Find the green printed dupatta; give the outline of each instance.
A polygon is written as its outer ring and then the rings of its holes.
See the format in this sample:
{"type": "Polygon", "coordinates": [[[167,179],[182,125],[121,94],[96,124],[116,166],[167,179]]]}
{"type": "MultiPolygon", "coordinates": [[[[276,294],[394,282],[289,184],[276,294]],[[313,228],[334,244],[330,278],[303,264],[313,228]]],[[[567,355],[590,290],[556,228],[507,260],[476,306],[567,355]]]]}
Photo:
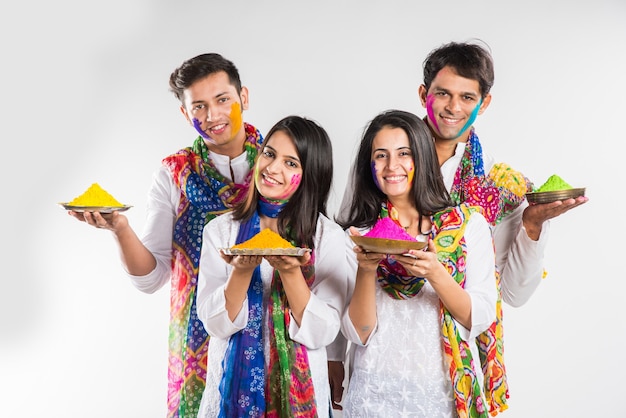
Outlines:
{"type": "MultiPolygon", "coordinates": [[[[445,357],[448,365],[454,393],[457,413],[460,418],[489,417],[489,407],[484,402],[493,398],[488,382],[489,377],[485,375],[484,398],[474,368],[478,366],[477,360],[481,360],[481,366],[484,358],[493,357],[496,349],[495,340],[491,339],[490,344],[484,345],[478,344],[480,359],[473,359],[470,345],[474,341],[466,341],[461,338],[454,319],[448,310],[441,303],[442,333],[445,357]]],[[[434,242],[439,260],[460,286],[464,287],[466,278],[465,274],[466,246],[464,235],[465,228],[472,212],[478,211],[482,212],[480,208],[467,206],[463,204],[455,208],[439,212],[433,216],[434,242]]]]}
{"type": "MultiPolygon", "coordinates": [[[[478,206],[482,208],[483,214],[491,225],[495,226],[506,216],[523,203],[526,193],[533,191],[533,183],[521,173],[502,163],[493,164],[488,174],[485,171],[482,147],[473,127],[472,128],[451,188],[450,194],[453,200],[458,204],[464,203],[470,206],[478,206]]],[[[504,346],[503,340],[502,307],[500,272],[497,271],[498,298],[496,307],[497,311],[496,322],[486,331],[477,338],[481,351],[483,370],[485,377],[485,390],[489,406],[490,414],[494,416],[508,408],[506,403],[509,396],[503,356],[504,346]]]]}
{"type": "MultiPolygon", "coordinates": [[[[450,313],[442,305],[441,310],[442,336],[444,348],[444,356],[447,362],[454,392],[457,414],[462,418],[484,418],[506,409],[505,401],[508,396],[508,389],[502,361],[502,340],[501,327],[496,327],[496,323],[501,323],[501,309],[497,309],[497,318],[488,330],[482,333],[476,340],[480,358],[475,360],[472,356],[469,342],[463,340],[450,313]],[[482,368],[485,381],[481,390],[475,371],[478,359],[482,368]]],[[[434,241],[438,258],[459,285],[463,287],[465,282],[465,270],[466,248],[464,232],[471,213],[482,210],[478,207],[472,207],[462,204],[457,207],[444,210],[432,216],[434,241]]],[[[399,264],[385,259],[380,264],[378,270],[378,281],[384,291],[391,297],[398,299],[406,299],[415,296],[421,289],[424,279],[405,276],[406,272],[399,264]]],[[[387,209],[383,206],[380,216],[388,216],[387,209]]],[[[496,273],[496,283],[500,282],[496,273]]]]}
{"type": "MultiPolygon", "coordinates": [[[[192,146],[184,149],[164,159],[163,163],[171,173],[173,180],[180,190],[180,202],[176,212],[176,218],[173,233],[172,262],[172,276],[170,302],[168,389],[168,418],[185,418],[197,416],[206,380],[206,368],[209,337],[196,313],[196,296],[198,269],[203,229],[206,223],[215,217],[229,211],[244,198],[252,179],[251,171],[243,184],[235,184],[220,174],[208,156],[208,150],[202,137],[198,137],[192,146]]],[[[263,143],[263,138],[258,130],[250,124],[244,123],[246,138],[244,145],[248,163],[251,169],[263,143]]]]}
{"type": "Polygon", "coordinates": [[[507,215],[523,203],[526,193],[532,191],[533,183],[521,173],[502,163],[494,164],[489,173],[485,173],[482,147],[474,130],[472,129],[452,185],[450,192],[450,196],[456,204],[464,203],[470,206],[480,206],[483,210],[483,214],[491,225],[496,225],[507,215]]]}

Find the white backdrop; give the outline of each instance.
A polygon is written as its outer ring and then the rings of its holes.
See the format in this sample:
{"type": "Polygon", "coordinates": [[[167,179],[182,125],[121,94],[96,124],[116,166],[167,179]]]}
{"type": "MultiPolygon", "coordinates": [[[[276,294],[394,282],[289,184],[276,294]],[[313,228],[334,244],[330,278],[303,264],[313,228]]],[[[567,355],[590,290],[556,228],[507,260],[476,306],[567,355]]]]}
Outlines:
{"type": "Polygon", "coordinates": [[[2,195],[1,216],[3,245],[0,299],[0,392],[2,417],[149,418],[165,416],[169,287],[149,296],[134,289],[124,275],[111,234],[76,222],[56,203],[73,199],[95,181],[132,209],[126,212],[138,233],[142,231],[147,193],[153,172],[165,155],[190,144],[196,135],[178,111],[179,104],[168,90],[168,76],[183,60],[204,52],[218,52],[235,62],[250,93],[251,108],[244,117],[264,132],[286,114],[299,114],[318,120],[333,138],[336,175],[330,209],[338,207],[355,147],[365,123],[381,111],[395,107],[424,115],[417,94],[423,58],[433,48],[451,40],[483,39],[492,48],[497,70],[492,105],[474,124],[486,150],[540,183],[556,172],[575,187],[586,187],[590,202],[552,222],[546,265],[549,275],[529,303],[519,308],[505,307],[505,345],[510,388],[510,408],[502,417],[623,417],[620,361],[624,344],[623,305],[625,287],[620,240],[625,232],[617,208],[624,176],[619,167],[624,152],[626,4],[623,0],[502,2],[497,0],[432,2],[420,5],[411,0],[359,1],[131,1],[84,2],[64,0],[56,2],[3,3],[1,7],[2,77],[2,195]]]}

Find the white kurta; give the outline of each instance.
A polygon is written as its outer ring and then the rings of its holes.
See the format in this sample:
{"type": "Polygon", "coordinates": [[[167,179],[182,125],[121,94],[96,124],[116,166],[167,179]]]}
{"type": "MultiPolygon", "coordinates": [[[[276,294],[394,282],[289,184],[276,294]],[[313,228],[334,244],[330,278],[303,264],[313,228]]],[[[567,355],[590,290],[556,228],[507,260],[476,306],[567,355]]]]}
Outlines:
{"type": "MultiPolygon", "coordinates": [[[[343,417],[422,417],[427,418],[456,416],[451,380],[444,359],[441,331],[440,300],[432,287],[427,281],[417,296],[406,300],[395,300],[378,286],[376,292],[376,305],[377,323],[366,344],[362,344],[346,310],[342,319],[342,332],[352,343],[350,364],[351,374],[347,392],[343,401],[343,417]]],[[[495,278],[494,256],[491,234],[487,221],[481,214],[473,213],[468,222],[465,233],[467,249],[465,290],[470,294],[472,310],[472,329],[466,329],[457,322],[462,338],[466,341],[473,341],[476,336],[487,329],[495,319],[495,308],[497,297],[495,278]]],[[[356,276],[357,262],[353,250],[354,244],[347,235],[348,258],[351,277],[356,276]]],[[[471,348],[478,379],[482,387],[483,378],[476,343],[471,343],[471,348]]]]}
{"type": "MultiPolygon", "coordinates": [[[[173,230],[177,208],[179,204],[181,191],[173,181],[171,174],[166,167],[162,166],[154,172],[151,187],[148,194],[146,210],[146,221],[141,239],[143,243],[152,253],[156,259],[158,265],[149,275],[141,276],[128,275],[133,285],[142,292],[153,293],[171,281],[171,265],[173,230]]],[[[222,175],[231,180],[231,169],[237,183],[242,185],[250,169],[245,152],[232,160],[227,156],[217,154],[210,152],[210,156],[217,169],[222,175]]]]}
{"type": "MultiPolygon", "coordinates": [[[[525,199],[523,203],[493,228],[494,243],[496,251],[496,264],[501,274],[502,298],[507,304],[517,307],[527,302],[541,282],[543,274],[544,253],[548,238],[549,226],[549,221],[544,222],[539,240],[535,242],[529,238],[522,224],[522,216],[524,209],[529,205],[525,199]]],[[[442,165],[441,170],[447,190],[451,190],[455,174],[461,161],[465,149],[466,143],[458,143],[454,155],[442,165]]],[[[483,151],[484,170],[487,175],[497,161],[483,151]]]]}
{"type": "MultiPolygon", "coordinates": [[[[330,408],[330,394],[327,367],[326,346],[333,341],[340,328],[340,320],[347,292],[347,268],[345,260],[344,232],[338,225],[324,216],[319,216],[315,241],[315,280],[311,288],[312,293],[299,328],[295,320],[290,321],[289,337],[307,348],[319,417],[328,417],[330,408]]],[[[206,386],[198,417],[211,418],[218,416],[220,399],[219,386],[222,376],[222,361],[231,335],[244,328],[248,320],[248,302],[246,298],[238,317],[231,321],[225,308],[224,287],[232,269],[219,255],[218,249],[235,245],[240,223],[232,220],[232,214],[228,213],[210,221],[204,229],[197,297],[197,310],[198,316],[211,338],[209,346],[206,386]]],[[[266,368],[269,360],[269,339],[267,323],[267,307],[273,268],[263,259],[261,266],[264,305],[263,332],[266,368]]]]}

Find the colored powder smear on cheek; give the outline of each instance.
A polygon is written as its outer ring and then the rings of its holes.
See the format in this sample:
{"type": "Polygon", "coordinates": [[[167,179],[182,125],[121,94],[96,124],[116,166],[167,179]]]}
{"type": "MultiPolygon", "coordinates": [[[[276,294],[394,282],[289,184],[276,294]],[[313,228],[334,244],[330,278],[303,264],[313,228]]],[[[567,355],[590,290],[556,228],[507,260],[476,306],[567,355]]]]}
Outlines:
{"type": "Polygon", "coordinates": [[[233,137],[238,133],[241,128],[243,124],[242,113],[240,103],[236,102],[231,105],[231,111],[229,116],[232,124],[232,130],[231,130],[233,137]]]}
{"type": "Polygon", "coordinates": [[[260,187],[261,175],[258,162],[257,162],[254,167],[253,178],[254,183],[257,190],[258,191],[260,192],[260,187]]]}
{"type": "Polygon", "coordinates": [[[371,172],[373,180],[378,189],[382,191],[378,180],[377,174],[376,165],[374,161],[372,161],[371,164],[371,172]]]}
{"type": "Polygon", "coordinates": [[[278,198],[280,199],[287,199],[291,197],[295,192],[298,188],[301,182],[302,176],[301,174],[297,174],[293,176],[292,177],[290,183],[286,191],[283,195],[278,198]]]}
{"type": "Polygon", "coordinates": [[[433,104],[435,100],[435,96],[431,94],[431,95],[427,96],[426,104],[426,108],[428,117],[434,126],[434,127],[439,133],[439,128],[436,119],[434,115],[433,104]]]}
{"type": "Polygon", "coordinates": [[[202,129],[201,123],[197,118],[193,118],[193,125],[196,130],[202,137],[206,139],[210,139],[210,138],[202,129]]]}
{"type": "Polygon", "coordinates": [[[411,188],[412,183],[415,173],[415,167],[413,163],[412,163],[411,167],[408,173],[408,187],[411,188]]]}
{"type": "Polygon", "coordinates": [[[482,98],[472,112],[469,119],[463,127],[459,132],[457,136],[457,137],[462,135],[475,121],[478,115],[479,110],[482,103],[482,98]]]}

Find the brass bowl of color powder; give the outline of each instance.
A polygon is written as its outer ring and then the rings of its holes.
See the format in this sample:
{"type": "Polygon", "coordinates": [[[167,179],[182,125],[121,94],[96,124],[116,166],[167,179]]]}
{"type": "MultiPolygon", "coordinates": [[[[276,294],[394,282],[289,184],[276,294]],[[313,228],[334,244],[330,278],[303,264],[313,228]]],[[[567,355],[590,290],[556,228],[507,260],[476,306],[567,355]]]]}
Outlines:
{"type": "Polygon", "coordinates": [[[366,251],[387,254],[403,254],[412,249],[420,250],[427,246],[427,242],[378,238],[362,236],[351,236],[351,238],[355,243],[366,251]]]}
{"type": "Polygon", "coordinates": [[[297,256],[303,256],[306,252],[310,252],[311,250],[307,248],[293,247],[288,248],[220,248],[224,253],[228,255],[274,255],[297,256]]]}
{"type": "Polygon", "coordinates": [[[529,203],[543,204],[552,202],[557,201],[580,197],[585,195],[585,188],[570,188],[572,189],[558,190],[553,191],[537,192],[527,193],[526,197],[529,203]]]}

